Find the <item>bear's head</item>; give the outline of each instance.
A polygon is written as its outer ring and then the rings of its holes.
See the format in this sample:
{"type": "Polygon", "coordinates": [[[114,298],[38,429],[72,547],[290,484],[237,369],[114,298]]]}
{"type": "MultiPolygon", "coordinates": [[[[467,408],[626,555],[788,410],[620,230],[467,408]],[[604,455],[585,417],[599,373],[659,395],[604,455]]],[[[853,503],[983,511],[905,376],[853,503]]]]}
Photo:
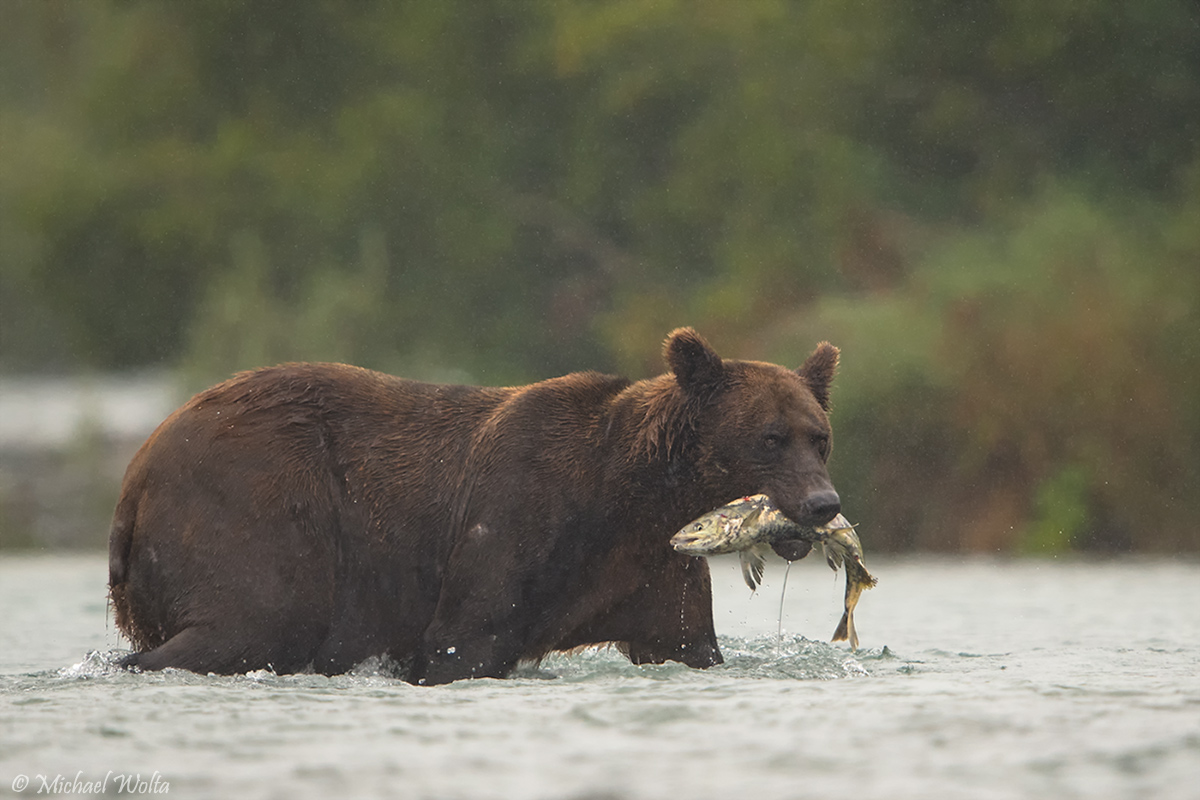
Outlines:
{"type": "Polygon", "coordinates": [[[825,468],[832,448],[832,431],[828,417],[830,386],[838,364],[839,349],[823,341],[797,370],[754,361],[723,360],[696,331],[684,327],[670,334],[663,351],[679,388],[686,400],[697,476],[707,491],[725,501],[756,493],[768,494],[784,514],[801,525],[816,526],[826,523],[840,512],[840,500],[825,468]]]}

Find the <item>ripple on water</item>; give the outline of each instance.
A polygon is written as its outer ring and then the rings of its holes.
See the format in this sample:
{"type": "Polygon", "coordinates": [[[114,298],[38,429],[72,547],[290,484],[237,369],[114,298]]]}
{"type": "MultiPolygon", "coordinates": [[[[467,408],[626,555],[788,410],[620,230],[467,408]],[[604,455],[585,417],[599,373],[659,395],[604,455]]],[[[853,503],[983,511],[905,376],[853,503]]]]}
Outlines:
{"type": "Polygon", "coordinates": [[[678,663],[634,665],[614,647],[591,648],[580,652],[551,654],[537,664],[523,665],[513,672],[513,678],[529,680],[561,680],[574,683],[629,678],[699,682],[709,681],[716,677],[803,680],[830,680],[851,677],[862,677],[871,674],[861,661],[893,657],[888,652],[863,650],[855,653],[838,646],[794,635],[785,637],[765,636],[752,638],[720,637],[720,644],[726,662],[708,670],[698,671],[678,663]]]}
{"type": "MultiPolygon", "coordinates": [[[[34,613],[2,619],[0,653],[10,666],[0,673],[0,764],[16,772],[101,776],[111,769],[162,773],[175,793],[258,798],[335,796],[655,798],[669,796],[835,797],[846,793],[894,798],[955,797],[1022,800],[1070,797],[1150,797],[1180,800],[1193,798],[1200,753],[1197,611],[1200,606],[1200,567],[1144,564],[1057,567],[1047,563],[893,563],[878,570],[888,577],[862,610],[884,648],[858,650],[798,636],[777,637],[776,607],[734,605],[744,592],[736,559],[728,564],[728,590],[713,590],[731,634],[720,638],[727,663],[705,671],[674,664],[635,666],[613,647],[556,655],[518,669],[509,680],[462,681],[447,687],[411,687],[385,660],[370,660],[345,675],[199,675],[178,671],[138,674],[117,666],[125,650],[106,650],[105,623],[91,597],[104,595],[104,569],[100,560],[0,563],[0,603],[52,586],[34,613]],[[63,569],[96,575],[86,593],[59,604],[60,587],[87,583],[63,579],[63,569]]],[[[819,607],[796,630],[827,631],[841,608],[842,590],[836,582],[791,605],[793,620],[804,614],[802,600],[819,607]]]]}
{"type": "MultiPolygon", "coordinates": [[[[678,663],[635,665],[614,647],[602,646],[571,653],[552,653],[537,663],[521,664],[510,677],[518,681],[557,681],[580,683],[626,678],[657,680],[706,680],[705,676],[800,680],[829,680],[870,675],[864,663],[895,658],[885,647],[879,651],[861,650],[855,653],[831,644],[794,635],[781,637],[767,636],[752,638],[720,637],[726,663],[701,672],[678,663]]],[[[258,670],[235,676],[201,675],[171,668],[157,673],[132,673],[118,664],[128,650],[89,651],[79,663],[53,671],[18,677],[8,688],[47,688],[98,679],[150,683],[211,685],[215,682],[252,686],[287,686],[317,689],[388,687],[403,683],[399,667],[388,658],[370,658],[344,675],[330,678],[310,673],[280,676],[269,670],[258,670]]]]}
{"type": "Polygon", "coordinates": [[[829,643],[811,640],[799,635],[780,637],[763,637],[752,639],[728,638],[723,645],[726,661],[718,670],[742,677],[803,680],[830,680],[842,678],[869,676],[869,672],[859,659],[868,657],[870,651],[855,653],[829,643]]]}
{"type": "MultiPolygon", "coordinates": [[[[570,653],[552,653],[537,663],[522,664],[511,673],[514,680],[551,680],[575,683],[625,678],[668,680],[683,678],[703,680],[705,675],[744,678],[807,680],[830,680],[871,675],[863,662],[884,661],[895,657],[887,648],[854,652],[838,646],[797,636],[720,637],[725,663],[701,672],[678,663],[634,665],[613,646],[603,646],[570,653]]],[[[402,682],[399,666],[391,659],[371,657],[343,676],[327,677],[310,673],[280,676],[269,670],[258,670],[235,676],[200,675],[170,668],[158,673],[131,673],[119,665],[120,659],[129,654],[127,650],[89,651],[79,663],[57,670],[23,677],[25,682],[40,688],[86,680],[107,679],[211,685],[213,681],[245,685],[298,686],[317,688],[387,686],[402,682]]]]}

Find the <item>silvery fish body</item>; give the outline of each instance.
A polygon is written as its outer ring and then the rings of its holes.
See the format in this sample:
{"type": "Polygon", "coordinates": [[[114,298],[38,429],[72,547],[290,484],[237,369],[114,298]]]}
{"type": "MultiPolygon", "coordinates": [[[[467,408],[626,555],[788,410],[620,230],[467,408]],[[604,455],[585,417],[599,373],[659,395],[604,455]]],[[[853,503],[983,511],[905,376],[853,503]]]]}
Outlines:
{"type": "Polygon", "coordinates": [[[815,541],[819,539],[813,529],[799,525],[786,517],[766,495],[758,494],[735,500],[691,522],[672,537],[671,543],[676,551],[690,555],[714,555],[739,552],[744,580],[754,590],[761,581],[765,564],[765,555],[773,541],[804,539],[815,541]]]}
{"type": "Polygon", "coordinates": [[[774,542],[805,541],[821,543],[828,564],[835,571],[844,564],[846,568],[845,610],[832,641],[848,640],[852,648],[857,649],[858,640],[853,621],[853,611],[863,590],[875,586],[876,580],[863,565],[861,544],[853,526],[840,514],[821,527],[801,526],[787,518],[766,495],[759,494],[740,498],[694,520],[674,535],[670,541],[676,551],[690,555],[704,556],[738,552],[744,580],[753,591],[762,580],[766,555],[774,542]]]}
{"type": "Polygon", "coordinates": [[[811,530],[795,523],[786,517],[766,495],[759,494],[740,498],[716,509],[691,522],[672,537],[671,543],[676,551],[691,555],[715,555],[741,551],[756,544],[768,544],[774,540],[803,538],[804,533],[811,530]]]}

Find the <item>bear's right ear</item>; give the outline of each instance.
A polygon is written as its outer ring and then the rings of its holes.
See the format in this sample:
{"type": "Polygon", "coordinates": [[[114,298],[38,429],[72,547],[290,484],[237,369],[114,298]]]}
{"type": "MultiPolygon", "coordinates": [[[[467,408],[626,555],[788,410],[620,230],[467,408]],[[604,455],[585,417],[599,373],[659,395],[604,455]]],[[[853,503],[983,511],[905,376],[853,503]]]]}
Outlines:
{"type": "Polygon", "coordinates": [[[690,394],[697,394],[711,391],[717,388],[723,378],[724,370],[722,359],[693,328],[678,328],[668,336],[664,345],[664,357],[681,387],[690,394]]]}
{"type": "Polygon", "coordinates": [[[811,391],[821,408],[827,412],[830,410],[830,388],[839,363],[840,350],[828,342],[823,340],[797,371],[811,391]]]}

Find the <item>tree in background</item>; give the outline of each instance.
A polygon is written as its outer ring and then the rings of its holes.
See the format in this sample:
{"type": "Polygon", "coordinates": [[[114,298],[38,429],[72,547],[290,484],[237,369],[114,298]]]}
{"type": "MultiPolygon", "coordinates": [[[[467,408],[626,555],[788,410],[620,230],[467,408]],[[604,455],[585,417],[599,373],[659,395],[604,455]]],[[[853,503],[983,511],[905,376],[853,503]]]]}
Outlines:
{"type": "Polygon", "coordinates": [[[237,369],[285,359],[339,359],[431,379],[517,382],[590,366],[642,375],[659,370],[658,342],[675,324],[696,324],[725,352],[797,363],[820,337],[844,346],[845,377],[836,392],[839,485],[878,543],[894,549],[1044,550],[1200,547],[1193,491],[1200,469],[1200,10],[1191,2],[781,2],[377,2],[196,0],[185,3],[10,1],[0,39],[0,369],[179,365],[197,385],[237,369]]]}

